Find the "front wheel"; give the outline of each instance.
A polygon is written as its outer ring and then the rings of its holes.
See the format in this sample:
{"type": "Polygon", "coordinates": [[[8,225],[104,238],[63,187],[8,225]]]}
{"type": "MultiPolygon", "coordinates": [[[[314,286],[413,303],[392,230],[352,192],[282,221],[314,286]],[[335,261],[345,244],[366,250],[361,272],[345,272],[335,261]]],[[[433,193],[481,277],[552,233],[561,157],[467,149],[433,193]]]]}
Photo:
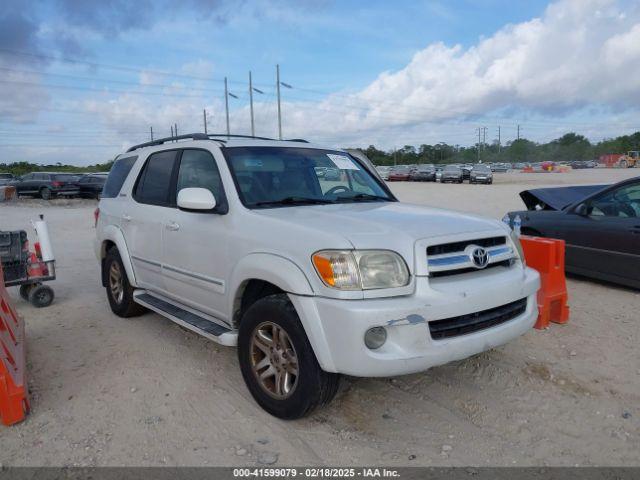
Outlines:
{"type": "Polygon", "coordinates": [[[241,371],[247,387],[258,404],[270,414],[283,419],[296,419],[307,415],[317,407],[331,401],[337,391],[340,375],[323,371],[320,366],[294,308],[286,294],[277,294],[262,298],[249,307],[241,319],[238,337],[238,354],[241,371]]]}

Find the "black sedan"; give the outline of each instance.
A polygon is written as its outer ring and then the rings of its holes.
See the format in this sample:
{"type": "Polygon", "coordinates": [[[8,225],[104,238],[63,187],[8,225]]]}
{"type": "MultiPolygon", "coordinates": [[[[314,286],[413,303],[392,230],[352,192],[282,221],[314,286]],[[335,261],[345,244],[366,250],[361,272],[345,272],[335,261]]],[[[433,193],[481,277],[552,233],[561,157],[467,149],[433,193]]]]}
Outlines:
{"type": "Polygon", "coordinates": [[[88,174],[81,177],[78,182],[78,185],[80,189],[79,196],[85,198],[92,198],[99,199],[108,175],[107,173],[97,173],[93,174],[88,174]]]}
{"type": "Polygon", "coordinates": [[[566,243],[565,271],[640,289],[640,176],[609,186],[588,186],[541,189],[524,191],[520,195],[529,209],[525,211],[509,212],[504,218],[512,227],[517,216],[521,218],[521,232],[525,234],[564,239],[566,243]]]}

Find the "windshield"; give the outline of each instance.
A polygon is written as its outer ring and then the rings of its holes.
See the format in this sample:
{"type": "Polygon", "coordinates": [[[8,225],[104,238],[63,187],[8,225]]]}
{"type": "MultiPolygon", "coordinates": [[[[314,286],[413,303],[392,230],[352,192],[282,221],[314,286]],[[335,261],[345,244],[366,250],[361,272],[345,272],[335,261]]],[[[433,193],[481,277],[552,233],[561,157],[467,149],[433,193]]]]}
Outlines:
{"type": "Polygon", "coordinates": [[[435,167],[432,165],[422,165],[418,167],[418,171],[423,172],[431,172],[435,170],[435,167]]]}
{"type": "Polygon", "coordinates": [[[475,165],[473,168],[474,171],[481,172],[489,172],[490,170],[490,169],[487,165],[479,164],[480,165],[475,165]]]}
{"type": "Polygon", "coordinates": [[[451,166],[446,166],[444,169],[445,172],[452,172],[456,173],[460,171],[460,168],[457,166],[453,166],[449,165],[451,166]]]}
{"type": "Polygon", "coordinates": [[[223,150],[238,190],[240,198],[244,205],[250,208],[268,208],[283,206],[381,201],[394,201],[388,192],[358,161],[346,153],[336,151],[306,148],[276,147],[231,147],[223,150]]]}
{"type": "Polygon", "coordinates": [[[399,165],[401,166],[396,166],[392,168],[392,171],[395,172],[403,173],[408,172],[410,171],[410,167],[405,165],[399,165]]]}

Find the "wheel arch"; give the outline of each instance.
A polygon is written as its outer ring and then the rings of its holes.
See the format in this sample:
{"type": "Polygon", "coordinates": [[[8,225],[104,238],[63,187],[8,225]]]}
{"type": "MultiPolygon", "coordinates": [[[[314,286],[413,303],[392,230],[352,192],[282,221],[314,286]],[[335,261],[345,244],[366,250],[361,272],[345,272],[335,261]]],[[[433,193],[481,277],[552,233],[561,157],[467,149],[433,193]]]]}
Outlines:
{"type": "Polygon", "coordinates": [[[100,247],[101,276],[103,286],[106,286],[106,281],[104,263],[108,251],[112,248],[117,248],[123,263],[129,282],[133,287],[137,286],[136,280],[127,245],[123,233],[117,226],[109,225],[103,229],[103,236],[100,247]]]}
{"type": "Polygon", "coordinates": [[[298,295],[313,295],[314,291],[308,279],[301,269],[292,261],[279,255],[268,253],[255,253],[247,256],[238,262],[233,271],[229,287],[229,301],[228,310],[232,315],[232,323],[234,327],[238,326],[242,314],[250,304],[265,296],[277,293],[290,293],[298,295]]]}

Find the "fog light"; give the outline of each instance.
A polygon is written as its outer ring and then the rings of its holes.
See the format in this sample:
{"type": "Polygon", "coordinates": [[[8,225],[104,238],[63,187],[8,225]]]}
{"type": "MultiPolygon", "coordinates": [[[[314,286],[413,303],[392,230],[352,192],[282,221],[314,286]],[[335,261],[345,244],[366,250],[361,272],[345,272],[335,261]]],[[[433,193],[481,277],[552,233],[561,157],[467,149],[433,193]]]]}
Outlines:
{"type": "Polygon", "coordinates": [[[364,340],[365,344],[369,349],[374,350],[380,348],[386,341],[387,337],[387,333],[385,327],[374,327],[368,330],[367,330],[364,336],[364,340]]]}

